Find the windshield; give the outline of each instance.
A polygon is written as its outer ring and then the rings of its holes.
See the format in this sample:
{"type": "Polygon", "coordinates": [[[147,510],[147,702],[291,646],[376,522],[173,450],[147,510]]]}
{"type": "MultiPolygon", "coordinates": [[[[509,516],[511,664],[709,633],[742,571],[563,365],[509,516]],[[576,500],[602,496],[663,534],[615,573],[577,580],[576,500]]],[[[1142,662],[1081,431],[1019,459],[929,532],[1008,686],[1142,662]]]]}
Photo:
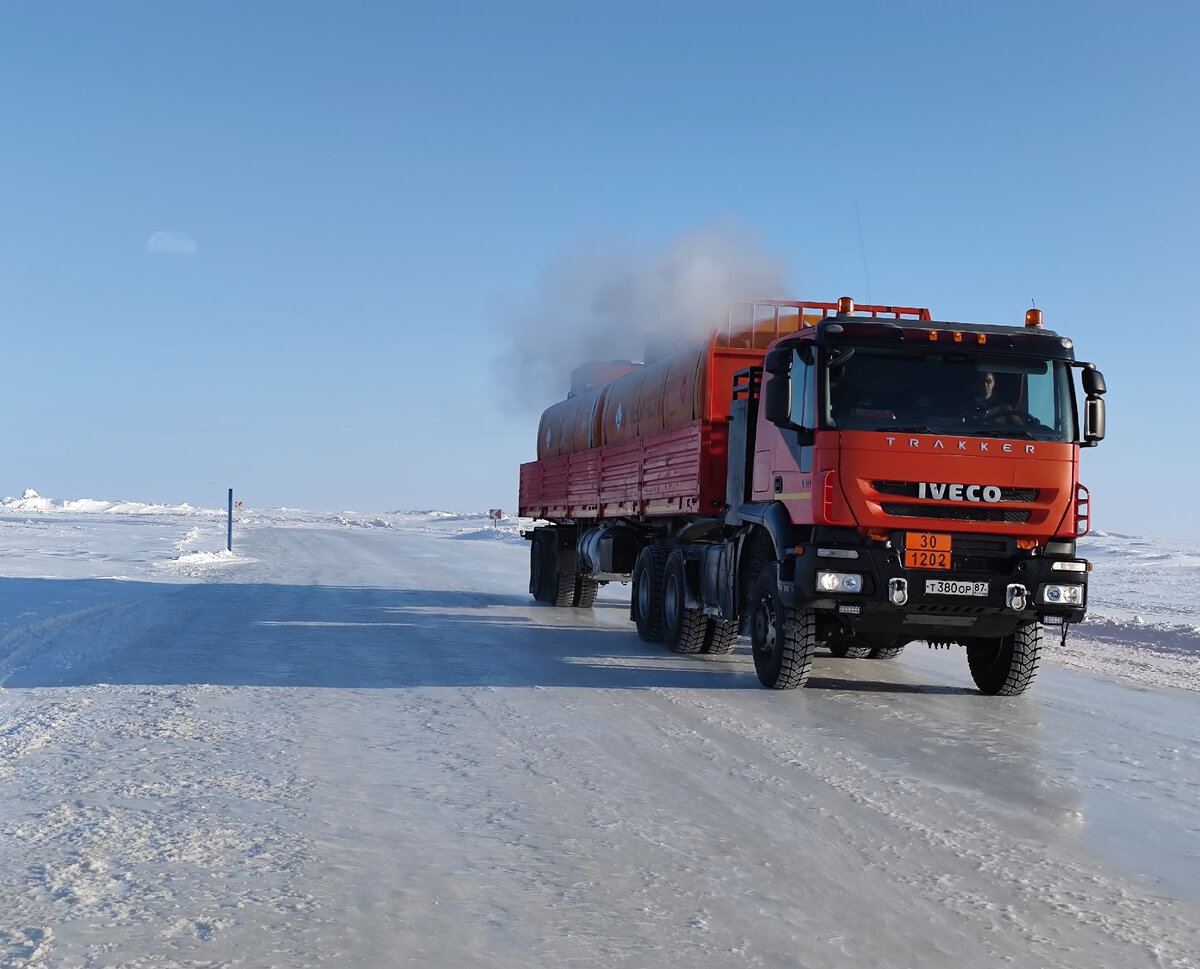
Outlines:
{"type": "Polygon", "coordinates": [[[856,347],[839,347],[826,352],[825,363],[824,423],[842,430],[900,431],[1072,441],[1077,437],[1069,366],[1065,361],[966,354],[931,353],[922,355],[856,347]]]}

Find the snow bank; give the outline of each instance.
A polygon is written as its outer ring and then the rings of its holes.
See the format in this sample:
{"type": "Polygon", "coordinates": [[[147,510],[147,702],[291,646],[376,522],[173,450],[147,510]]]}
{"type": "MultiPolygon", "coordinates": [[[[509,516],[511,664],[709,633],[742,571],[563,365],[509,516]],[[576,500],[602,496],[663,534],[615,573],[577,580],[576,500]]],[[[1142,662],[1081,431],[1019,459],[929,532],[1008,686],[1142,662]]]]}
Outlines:
{"type": "Polygon", "coordinates": [[[65,512],[70,513],[161,514],[200,515],[224,514],[228,512],[213,509],[199,509],[185,503],[180,505],[154,504],[125,501],[111,501],[86,498],[57,501],[40,495],[33,489],[27,489],[21,498],[7,497],[0,500],[0,511],[47,513],[65,512]]]}

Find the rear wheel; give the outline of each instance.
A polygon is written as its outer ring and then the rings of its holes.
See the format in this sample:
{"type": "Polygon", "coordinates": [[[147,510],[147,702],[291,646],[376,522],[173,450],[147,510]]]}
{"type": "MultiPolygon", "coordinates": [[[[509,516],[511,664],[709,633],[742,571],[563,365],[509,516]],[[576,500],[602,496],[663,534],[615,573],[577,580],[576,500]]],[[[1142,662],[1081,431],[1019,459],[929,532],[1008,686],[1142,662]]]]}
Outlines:
{"type": "Polygon", "coordinates": [[[534,533],[530,548],[530,582],[529,591],[535,600],[549,603],[554,601],[557,588],[551,589],[553,563],[550,558],[554,552],[553,535],[547,530],[539,530],[534,533]]]}
{"type": "Polygon", "coordinates": [[[562,572],[556,572],[551,580],[554,592],[553,605],[560,608],[570,607],[575,604],[576,592],[576,577],[574,573],[562,572]]]}
{"type": "Polygon", "coordinates": [[[846,658],[866,658],[872,654],[872,648],[868,646],[852,645],[853,641],[842,637],[833,637],[827,645],[833,657],[846,658]]]}
{"type": "Polygon", "coordinates": [[[892,645],[888,646],[878,646],[870,650],[869,658],[886,660],[891,659],[899,655],[904,650],[904,645],[892,645]]]}
{"type": "Polygon", "coordinates": [[[816,617],[811,609],[798,609],[784,605],[778,593],[777,567],[773,564],[762,570],[756,582],[752,598],[751,630],[752,652],[757,675],[764,686],[775,689],[790,689],[803,686],[809,677],[817,644],[816,617]]]}
{"type": "Polygon", "coordinates": [[[1022,624],[1012,635],[1002,637],[964,640],[971,676],[981,692],[988,695],[1014,696],[1025,692],[1033,682],[1039,669],[1043,637],[1043,627],[1038,621],[1022,624]]]}
{"type": "Polygon", "coordinates": [[[685,558],[681,550],[675,549],[667,559],[664,572],[662,598],[662,630],[664,642],[673,650],[683,653],[697,653],[705,649],[708,620],[700,608],[689,608],[686,604],[685,558]]]}
{"type": "Polygon", "coordinates": [[[580,608],[590,608],[594,606],[601,583],[599,581],[586,576],[580,576],[576,578],[575,586],[574,605],[580,608]]]}
{"type": "Polygon", "coordinates": [[[648,545],[640,551],[632,576],[632,587],[631,610],[640,637],[644,642],[663,642],[662,619],[662,599],[663,577],[667,555],[666,550],[657,545],[648,545]]]}
{"type": "Polygon", "coordinates": [[[736,647],[739,630],[739,620],[724,621],[709,618],[707,622],[707,627],[703,652],[712,655],[725,655],[733,652],[736,647]]]}

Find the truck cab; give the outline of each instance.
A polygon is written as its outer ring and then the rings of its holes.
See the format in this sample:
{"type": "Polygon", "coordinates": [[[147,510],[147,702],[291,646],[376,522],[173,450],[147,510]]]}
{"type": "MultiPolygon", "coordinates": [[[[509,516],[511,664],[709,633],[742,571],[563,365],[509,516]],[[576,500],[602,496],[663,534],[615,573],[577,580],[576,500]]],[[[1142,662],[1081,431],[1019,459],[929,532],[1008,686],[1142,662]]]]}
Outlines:
{"type": "Polygon", "coordinates": [[[1078,479],[1078,450],[1104,438],[1104,378],[1089,364],[1076,362],[1072,340],[1042,327],[1041,314],[1032,310],[1022,328],[857,316],[847,299],[838,314],[776,342],[766,353],[748,477],[747,500],[736,510],[736,518],[764,522],[776,542],[781,605],[814,613],[815,634],[845,656],[897,649],[912,639],[965,644],[977,683],[986,692],[1021,692],[1037,668],[1010,679],[1011,666],[999,656],[1017,638],[1040,638],[1042,622],[1064,626],[1084,618],[1089,564],[1076,555],[1076,539],[1088,531],[1089,495],[1078,479]],[[1080,421],[1073,371],[1081,369],[1085,400],[1080,421]]]}

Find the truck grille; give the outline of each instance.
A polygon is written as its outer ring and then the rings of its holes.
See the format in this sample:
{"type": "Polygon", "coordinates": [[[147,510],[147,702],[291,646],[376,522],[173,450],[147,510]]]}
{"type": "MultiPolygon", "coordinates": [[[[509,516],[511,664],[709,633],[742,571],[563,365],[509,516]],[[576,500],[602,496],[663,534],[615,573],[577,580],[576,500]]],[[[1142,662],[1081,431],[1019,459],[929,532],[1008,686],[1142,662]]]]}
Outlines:
{"type": "Polygon", "coordinates": [[[880,504],[884,514],[894,517],[935,519],[953,521],[1016,523],[1024,523],[1029,521],[1031,515],[1030,511],[1021,509],[1005,509],[975,504],[950,506],[931,504],[885,503],[880,504]]]}
{"type": "MultiPolygon", "coordinates": [[[[918,484],[914,482],[890,481],[873,481],[872,485],[878,494],[899,497],[918,498],[918,484]]],[[[1029,488],[1000,488],[1000,500],[1004,502],[1013,502],[1032,503],[1037,501],[1039,496],[1039,489],[1029,488]]]]}

